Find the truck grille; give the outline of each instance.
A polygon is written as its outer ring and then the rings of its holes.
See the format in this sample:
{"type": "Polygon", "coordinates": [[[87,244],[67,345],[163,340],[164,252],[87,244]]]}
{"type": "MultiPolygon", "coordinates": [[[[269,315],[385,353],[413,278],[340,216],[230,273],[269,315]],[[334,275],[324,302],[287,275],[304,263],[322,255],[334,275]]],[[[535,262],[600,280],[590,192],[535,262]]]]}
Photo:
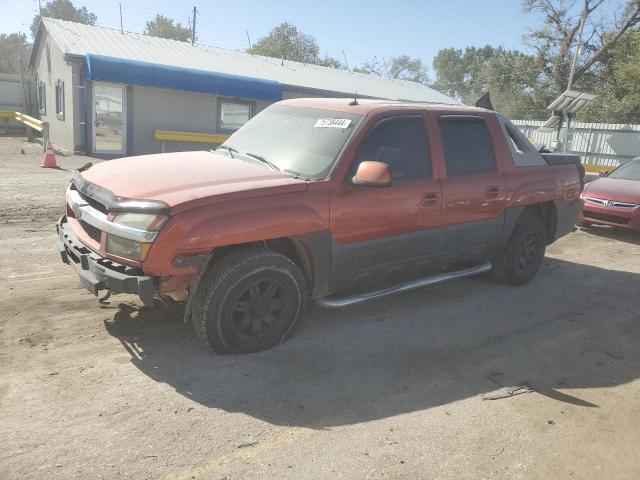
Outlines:
{"type": "Polygon", "coordinates": [[[92,198],[80,192],[78,192],[83,200],[87,202],[90,206],[97,210],[106,215],[108,212],[107,208],[103,204],[92,198]]]}
{"type": "Polygon", "coordinates": [[[584,209],[583,214],[586,219],[590,218],[595,220],[599,220],[622,225],[627,225],[630,221],[630,219],[614,215],[598,213],[589,211],[584,209]]]}
{"type": "Polygon", "coordinates": [[[102,231],[94,226],[89,224],[86,222],[82,220],[80,220],[80,224],[85,231],[91,239],[99,243],[100,243],[101,239],[101,235],[102,231]]]}

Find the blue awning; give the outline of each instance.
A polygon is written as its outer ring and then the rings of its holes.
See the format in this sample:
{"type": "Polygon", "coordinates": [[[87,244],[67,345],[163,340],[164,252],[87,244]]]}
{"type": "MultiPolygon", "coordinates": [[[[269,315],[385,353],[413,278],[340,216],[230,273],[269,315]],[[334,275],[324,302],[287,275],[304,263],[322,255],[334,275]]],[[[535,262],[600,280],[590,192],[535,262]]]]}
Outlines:
{"type": "Polygon", "coordinates": [[[278,101],[282,99],[282,86],[279,82],[255,78],[181,67],[172,66],[92,54],[87,54],[86,59],[88,79],[126,84],[196,92],[232,97],[271,101],[278,101]]]}

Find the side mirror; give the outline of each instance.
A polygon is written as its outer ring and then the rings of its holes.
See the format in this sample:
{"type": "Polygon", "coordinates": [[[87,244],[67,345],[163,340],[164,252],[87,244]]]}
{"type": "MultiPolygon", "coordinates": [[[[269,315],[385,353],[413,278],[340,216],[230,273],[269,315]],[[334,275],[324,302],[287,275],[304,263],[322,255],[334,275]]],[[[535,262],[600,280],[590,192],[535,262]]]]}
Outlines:
{"type": "Polygon", "coordinates": [[[598,173],[600,177],[604,177],[608,176],[609,172],[610,171],[604,170],[599,171],[598,173]]]}
{"type": "Polygon", "coordinates": [[[384,163],[376,161],[362,161],[358,167],[355,175],[352,180],[352,185],[374,187],[386,187],[390,186],[392,182],[391,171],[388,165],[384,163]]]}

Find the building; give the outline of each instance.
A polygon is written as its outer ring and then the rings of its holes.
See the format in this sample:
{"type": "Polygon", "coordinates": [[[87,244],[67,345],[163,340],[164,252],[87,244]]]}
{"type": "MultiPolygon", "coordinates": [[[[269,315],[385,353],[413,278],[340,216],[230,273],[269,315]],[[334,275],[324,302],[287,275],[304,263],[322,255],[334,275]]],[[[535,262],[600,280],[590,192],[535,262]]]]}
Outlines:
{"type": "MultiPolygon", "coordinates": [[[[105,157],[160,152],[163,145],[155,137],[155,130],[164,130],[215,134],[221,141],[259,111],[277,100],[298,97],[354,96],[415,101],[456,103],[453,99],[416,82],[393,80],[308,64],[252,55],[244,52],[197,45],[43,17],[38,29],[29,63],[37,86],[37,105],[41,118],[49,123],[50,138],[55,144],[76,152],[105,157]]],[[[210,145],[171,143],[166,150],[180,150],[204,148],[210,145]]]]}
{"type": "MultiPolygon", "coordinates": [[[[21,75],[13,74],[0,73],[0,110],[11,111],[24,111],[24,93],[22,84],[21,75]]],[[[4,118],[0,115],[0,134],[11,132],[25,131],[23,125],[17,123],[10,118],[4,118]]]]}

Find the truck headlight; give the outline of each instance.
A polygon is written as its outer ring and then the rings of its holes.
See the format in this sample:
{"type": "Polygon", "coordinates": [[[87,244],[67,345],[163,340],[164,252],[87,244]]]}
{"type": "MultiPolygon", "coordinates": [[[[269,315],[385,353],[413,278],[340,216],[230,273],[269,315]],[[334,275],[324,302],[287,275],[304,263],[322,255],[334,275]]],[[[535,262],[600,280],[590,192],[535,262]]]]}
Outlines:
{"type": "Polygon", "coordinates": [[[128,212],[123,212],[118,214],[117,214],[113,221],[114,222],[125,226],[142,230],[153,231],[159,231],[169,218],[169,217],[165,215],[144,213],[128,212]]]}
{"type": "Polygon", "coordinates": [[[107,238],[107,252],[115,255],[140,262],[145,260],[152,244],[147,242],[140,242],[128,239],[111,234],[109,234],[107,238]]]}
{"type": "Polygon", "coordinates": [[[120,227],[124,236],[118,235],[118,229],[114,232],[108,234],[106,249],[108,253],[121,257],[141,262],[145,260],[151,247],[151,242],[165,223],[168,221],[169,217],[165,215],[149,213],[129,212],[121,212],[116,215],[112,222],[122,227],[120,227]],[[127,237],[124,227],[134,230],[129,233],[135,233],[132,238],[136,238],[136,240],[127,237]]]}

